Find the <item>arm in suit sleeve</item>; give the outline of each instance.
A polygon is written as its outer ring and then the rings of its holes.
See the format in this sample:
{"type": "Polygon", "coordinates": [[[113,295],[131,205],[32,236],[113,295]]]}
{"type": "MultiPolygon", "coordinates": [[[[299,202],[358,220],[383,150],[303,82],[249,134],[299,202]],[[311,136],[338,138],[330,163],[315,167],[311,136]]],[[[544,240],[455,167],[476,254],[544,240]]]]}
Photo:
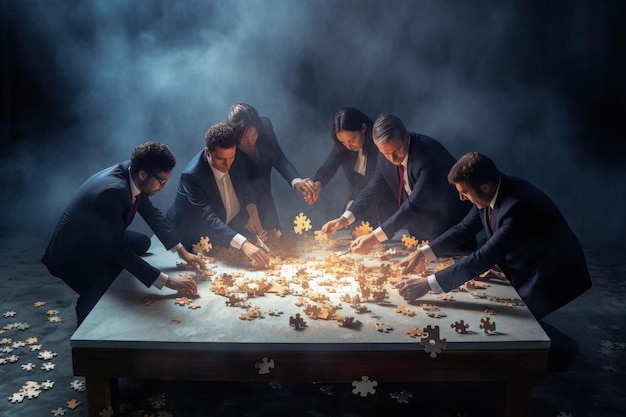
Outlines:
{"type": "MultiPolygon", "coordinates": [[[[455,288],[487,270],[496,264],[505,261],[507,255],[512,253],[519,248],[525,248],[532,247],[532,226],[526,223],[523,205],[519,204],[510,209],[496,231],[485,243],[482,247],[444,270],[438,272],[434,275],[442,289],[447,292],[455,288]]],[[[463,221],[440,237],[434,240],[430,245],[435,255],[444,253],[452,248],[472,233],[477,233],[482,227],[479,210],[474,206],[463,221]]]]}
{"type": "Polygon", "coordinates": [[[125,229],[123,220],[125,212],[128,208],[127,202],[120,192],[120,190],[110,189],[103,192],[94,199],[94,208],[96,215],[94,219],[97,237],[101,243],[100,248],[106,252],[106,258],[110,259],[131,273],[147,286],[152,285],[159,275],[160,271],[149,264],[133,252],[125,238],[125,229]]]}
{"type": "MultiPolygon", "coordinates": [[[[371,179],[359,194],[357,195],[349,209],[357,219],[380,199],[391,199],[393,202],[395,199],[384,177],[378,168],[378,166],[383,165],[379,159],[376,170],[371,179]]],[[[378,159],[385,157],[379,154],[378,159]]]]}
{"type": "Polygon", "coordinates": [[[138,212],[163,244],[168,251],[180,242],[174,235],[173,229],[171,224],[165,217],[160,210],[155,207],[147,196],[143,196],[138,209],[138,212]]]}
{"type": "Polygon", "coordinates": [[[288,160],[279,144],[273,129],[271,121],[268,118],[264,117],[262,118],[264,139],[268,148],[272,163],[275,168],[290,185],[293,179],[301,177],[300,175],[292,163],[288,160]]]}
{"type": "Polygon", "coordinates": [[[342,162],[341,154],[334,145],[326,160],[322,165],[316,172],[314,176],[314,181],[318,181],[323,185],[321,186],[326,186],[331,180],[333,178],[342,162]]]}

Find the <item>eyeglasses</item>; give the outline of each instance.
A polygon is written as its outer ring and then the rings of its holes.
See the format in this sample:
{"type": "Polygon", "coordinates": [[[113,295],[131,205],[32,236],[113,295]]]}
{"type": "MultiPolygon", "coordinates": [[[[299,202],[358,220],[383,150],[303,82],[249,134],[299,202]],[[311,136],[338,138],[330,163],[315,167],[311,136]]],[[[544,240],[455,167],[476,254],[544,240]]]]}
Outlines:
{"type": "Polygon", "coordinates": [[[158,182],[161,186],[165,184],[166,184],[169,179],[170,178],[162,178],[157,176],[153,174],[151,174],[149,175],[158,181],[158,182]]]}

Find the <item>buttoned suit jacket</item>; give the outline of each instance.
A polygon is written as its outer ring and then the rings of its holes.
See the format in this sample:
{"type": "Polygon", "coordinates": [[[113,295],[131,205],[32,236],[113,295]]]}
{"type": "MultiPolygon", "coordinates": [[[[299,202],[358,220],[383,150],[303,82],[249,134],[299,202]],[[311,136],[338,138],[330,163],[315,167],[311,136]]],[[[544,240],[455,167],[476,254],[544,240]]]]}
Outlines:
{"type": "MultiPolygon", "coordinates": [[[[192,158],[182,173],[174,202],[168,211],[167,217],[171,222],[177,235],[187,249],[191,250],[194,244],[198,243],[201,237],[208,236],[211,243],[221,246],[228,247],[233,237],[239,233],[246,233],[240,229],[236,230],[225,223],[226,217],[226,210],[220,195],[217,183],[204,149],[192,158]]],[[[229,171],[234,190],[240,203],[240,211],[236,218],[247,217],[246,204],[256,203],[254,196],[247,181],[249,167],[246,166],[246,161],[242,152],[237,151],[234,161],[229,171]]]]}
{"type": "Polygon", "coordinates": [[[264,229],[280,229],[280,221],[271,191],[271,172],[273,167],[289,184],[296,178],[300,178],[300,175],[292,163],[287,159],[276,137],[271,121],[266,117],[261,117],[261,125],[258,131],[258,138],[255,146],[257,150],[257,158],[250,158],[247,154],[240,152],[240,157],[247,160],[245,165],[248,172],[248,180],[254,193],[260,219],[264,229]]]}
{"type": "MultiPolygon", "coordinates": [[[[400,228],[407,226],[409,231],[419,240],[432,240],[460,221],[471,210],[471,204],[458,198],[457,193],[447,180],[447,174],[456,161],[452,156],[439,142],[427,136],[411,132],[408,155],[407,176],[412,192],[391,216],[380,225],[383,230],[390,239],[400,228]]],[[[375,173],[367,185],[356,198],[350,209],[358,220],[359,214],[378,199],[386,199],[397,203],[397,195],[400,184],[400,180],[397,166],[387,160],[383,155],[379,153],[375,173]]]]}
{"type": "MultiPolygon", "coordinates": [[[[129,160],[105,169],[91,176],[79,189],[63,213],[57,224],[42,260],[52,274],[63,279],[69,286],[78,292],[87,286],[105,285],[112,282],[122,269],[126,269],[147,286],[151,286],[161,272],[135,254],[126,240],[124,232],[135,216],[130,181],[129,160]]],[[[173,234],[171,226],[160,211],[153,205],[148,196],[142,194],[137,211],[167,248],[173,248],[178,242],[173,234]]]]}
{"type": "Polygon", "coordinates": [[[449,291],[497,264],[538,320],[572,300],[592,286],[584,254],[579,242],[558,208],[546,194],[526,181],[501,174],[500,188],[492,213],[493,232],[488,225],[487,208],[479,209],[475,206],[461,222],[429,244],[436,255],[443,253],[459,241],[484,230],[488,238],[482,247],[445,270],[436,273],[436,279],[444,291],[449,291]]]}
{"type": "Polygon", "coordinates": [[[354,167],[358,157],[358,152],[351,151],[341,145],[335,144],[324,163],[316,172],[314,177],[314,181],[319,181],[324,187],[328,184],[334,176],[341,165],[349,185],[348,195],[346,202],[354,200],[359,193],[367,184],[374,174],[378,158],[379,152],[373,141],[370,130],[365,135],[363,144],[363,148],[366,153],[366,165],[365,176],[354,171],[354,167]]]}

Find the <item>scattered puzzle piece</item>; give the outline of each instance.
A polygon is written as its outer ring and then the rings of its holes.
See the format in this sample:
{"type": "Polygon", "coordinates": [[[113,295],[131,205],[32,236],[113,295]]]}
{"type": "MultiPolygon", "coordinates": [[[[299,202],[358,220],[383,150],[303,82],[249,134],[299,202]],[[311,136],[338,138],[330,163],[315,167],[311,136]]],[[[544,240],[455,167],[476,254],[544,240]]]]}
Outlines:
{"type": "Polygon", "coordinates": [[[74,409],[78,407],[81,403],[81,402],[75,399],[74,399],[67,401],[66,404],[68,408],[73,410],[74,409]]]}
{"type": "Polygon", "coordinates": [[[407,391],[403,388],[400,392],[396,392],[390,393],[390,397],[396,399],[398,403],[407,403],[409,402],[409,398],[413,397],[412,393],[407,391]]]}
{"type": "Polygon", "coordinates": [[[65,408],[59,407],[58,408],[51,410],[51,412],[53,415],[54,416],[60,416],[65,415],[65,414],[67,410],[65,408]]]}
{"type": "Polygon", "coordinates": [[[383,322],[377,322],[375,323],[377,331],[381,332],[386,333],[390,332],[393,328],[392,326],[383,322]]]}
{"type": "Polygon", "coordinates": [[[294,220],[294,232],[297,234],[302,234],[304,230],[305,231],[309,231],[312,228],[310,220],[302,213],[299,213],[294,220]]]}
{"type": "Polygon", "coordinates": [[[405,246],[406,247],[410,249],[412,248],[416,248],[418,244],[418,240],[413,236],[410,236],[403,234],[401,241],[405,246]]]}
{"type": "Polygon", "coordinates": [[[263,357],[262,362],[259,362],[255,363],[255,368],[260,370],[257,372],[260,374],[266,374],[270,373],[270,369],[274,369],[274,361],[273,359],[269,360],[268,359],[267,357],[263,357]]]}
{"type": "Polygon", "coordinates": [[[440,339],[439,326],[435,326],[434,328],[429,324],[424,330],[420,343],[425,346],[425,352],[430,353],[431,358],[436,358],[437,354],[441,353],[442,349],[445,349],[447,339],[440,339]]]}
{"type": "Polygon", "coordinates": [[[452,328],[457,332],[455,333],[464,334],[468,334],[467,329],[469,328],[469,324],[465,324],[464,320],[460,320],[453,323],[449,326],[452,328]]]}
{"type": "Polygon", "coordinates": [[[485,335],[486,334],[490,334],[495,332],[496,330],[496,323],[491,321],[490,317],[488,317],[481,319],[481,324],[479,327],[484,330],[485,335]]]}
{"type": "Polygon", "coordinates": [[[295,329],[293,330],[300,330],[304,329],[305,326],[306,328],[306,323],[299,313],[297,313],[294,317],[290,316],[289,324],[295,329]]]}
{"type": "Polygon", "coordinates": [[[365,398],[369,394],[375,394],[378,382],[373,380],[369,380],[369,376],[362,376],[360,381],[355,379],[352,384],[355,388],[352,390],[353,394],[357,394],[365,398]]]}
{"type": "Polygon", "coordinates": [[[369,222],[362,221],[360,225],[353,230],[353,236],[358,237],[366,235],[372,232],[373,228],[371,227],[369,222]]]}
{"type": "Polygon", "coordinates": [[[70,383],[70,387],[76,391],[81,392],[85,391],[85,381],[75,380],[71,382],[70,383]]]}

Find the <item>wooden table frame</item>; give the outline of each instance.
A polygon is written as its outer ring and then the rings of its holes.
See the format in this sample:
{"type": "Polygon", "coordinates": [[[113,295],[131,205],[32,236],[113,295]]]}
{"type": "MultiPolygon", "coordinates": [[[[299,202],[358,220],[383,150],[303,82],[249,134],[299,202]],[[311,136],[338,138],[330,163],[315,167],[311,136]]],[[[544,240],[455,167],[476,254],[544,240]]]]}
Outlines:
{"type": "Polygon", "coordinates": [[[240,381],[299,381],[352,382],[356,375],[366,375],[377,381],[396,382],[493,381],[502,383],[501,416],[520,417],[529,416],[533,381],[546,373],[548,349],[471,351],[443,351],[436,358],[432,358],[422,350],[389,352],[380,350],[352,351],[308,350],[304,351],[276,350],[270,353],[276,365],[269,374],[260,375],[253,365],[268,355],[268,350],[204,350],[84,348],[75,346],[72,350],[74,374],[86,377],[88,417],[97,417],[100,411],[109,406],[117,410],[117,378],[129,378],[163,380],[240,381]]]}

